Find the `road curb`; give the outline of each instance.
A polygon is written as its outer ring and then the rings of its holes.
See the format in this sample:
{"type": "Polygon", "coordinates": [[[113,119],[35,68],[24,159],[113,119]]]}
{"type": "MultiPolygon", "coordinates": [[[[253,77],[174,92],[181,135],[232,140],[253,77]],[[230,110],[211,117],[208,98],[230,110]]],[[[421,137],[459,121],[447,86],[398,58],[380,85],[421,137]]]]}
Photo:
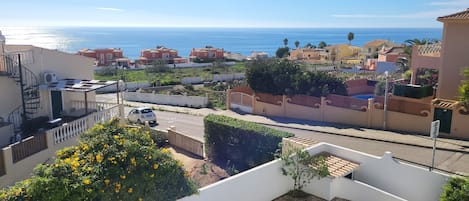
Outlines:
{"type": "MultiPolygon", "coordinates": [[[[350,135],[339,133],[329,132],[320,130],[304,128],[288,126],[281,125],[268,123],[262,122],[257,122],[256,120],[256,123],[263,124],[263,125],[279,127],[286,128],[302,130],[306,131],[310,131],[327,134],[350,137],[361,139],[372,140],[376,141],[393,143],[398,144],[410,146],[412,146],[424,148],[432,148],[432,146],[428,146],[415,144],[402,142],[396,141],[387,140],[372,138],[360,136],[350,135]]],[[[469,151],[457,149],[453,149],[447,148],[438,147],[435,149],[440,150],[447,151],[464,153],[465,154],[469,154],[469,151]]]]}

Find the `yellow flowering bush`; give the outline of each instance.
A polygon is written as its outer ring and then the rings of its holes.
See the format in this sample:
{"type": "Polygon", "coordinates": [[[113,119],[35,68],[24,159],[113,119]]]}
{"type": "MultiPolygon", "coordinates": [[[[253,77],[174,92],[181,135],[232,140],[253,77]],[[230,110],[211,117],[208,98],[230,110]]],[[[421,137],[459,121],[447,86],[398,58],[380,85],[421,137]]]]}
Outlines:
{"type": "Polygon", "coordinates": [[[155,142],[162,142],[161,137],[145,128],[129,128],[119,125],[117,120],[113,120],[107,123],[97,125],[88,132],[80,136],[79,145],[61,150],[56,153],[56,158],[53,164],[39,165],[35,170],[34,176],[27,180],[20,182],[9,188],[0,190],[0,200],[94,200],[174,200],[196,192],[195,185],[188,179],[180,163],[173,159],[169,151],[165,149],[160,149],[155,142]]]}

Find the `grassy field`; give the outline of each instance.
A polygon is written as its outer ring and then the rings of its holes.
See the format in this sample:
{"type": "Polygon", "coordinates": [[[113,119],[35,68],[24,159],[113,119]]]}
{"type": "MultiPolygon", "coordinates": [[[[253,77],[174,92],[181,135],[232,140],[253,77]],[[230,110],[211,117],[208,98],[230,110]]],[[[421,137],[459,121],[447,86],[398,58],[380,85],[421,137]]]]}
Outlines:
{"type": "Polygon", "coordinates": [[[245,71],[244,63],[240,62],[235,65],[227,67],[216,67],[194,68],[184,68],[170,69],[166,72],[162,73],[146,73],[144,69],[134,70],[117,70],[117,72],[114,72],[107,75],[100,75],[99,73],[95,73],[94,78],[98,80],[117,80],[121,79],[127,82],[142,81],[147,81],[154,82],[159,80],[162,85],[181,82],[179,81],[185,77],[201,77],[205,80],[212,80],[213,74],[236,73],[240,73],[245,71]]]}

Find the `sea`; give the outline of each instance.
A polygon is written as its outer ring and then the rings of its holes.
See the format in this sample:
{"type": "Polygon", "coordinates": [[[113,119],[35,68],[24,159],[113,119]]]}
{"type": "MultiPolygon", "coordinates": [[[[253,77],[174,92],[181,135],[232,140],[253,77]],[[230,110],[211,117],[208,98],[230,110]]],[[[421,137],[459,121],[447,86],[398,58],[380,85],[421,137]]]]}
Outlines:
{"type": "Polygon", "coordinates": [[[254,51],[268,52],[270,56],[274,56],[277,48],[284,46],[283,39],[288,38],[288,47],[295,48],[294,41],[299,41],[301,47],[309,43],[316,45],[321,41],[331,44],[343,44],[348,43],[347,36],[349,32],[354,33],[354,38],[351,43],[356,46],[361,46],[367,42],[377,39],[386,39],[400,44],[409,39],[442,39],[442,28],[140,28],[118,27],[0,27],[0,31],[5,35],[7,44],[30,44],[41,47],[75,53],[82,48],[122,48],[125,56],[131,59],[138,59],[141,50],[161,46],[178,50],[179,56],[188,57],[192,48],[200,48],[208,45],[223,49],[228,52],[237,53],[247,56],[254,51]]]}

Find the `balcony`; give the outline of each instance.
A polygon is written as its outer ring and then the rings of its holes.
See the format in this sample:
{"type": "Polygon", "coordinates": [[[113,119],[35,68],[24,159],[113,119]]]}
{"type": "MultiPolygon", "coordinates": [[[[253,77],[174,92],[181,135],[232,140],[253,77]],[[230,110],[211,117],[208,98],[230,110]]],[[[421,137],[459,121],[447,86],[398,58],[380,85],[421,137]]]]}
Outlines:
{"type": "MultiPolygon", "coordinates": [[[[77,136],[85,132],[96,124],[105,122],[113,118],[119,117],[120,112],[123,111],[123,105],[95,102],[88,102],[88,112],[74,117],[68,117],[64,114],[66,122],[54,128],[49,129],[45,128],[41,128],[33,132],[28,134],[30,136],[18,142],[14,143],[4,147],[0,150],[0,187],[4,187],[29,176],[36,164],[45,163],[50,160],[56,151],[66,147],[76,145],[77,140],[77,136]]],[[[85,105],[85,101],[72,101],[72,108],[75,108],[75,111],[82,111],[85,105]]]]}

